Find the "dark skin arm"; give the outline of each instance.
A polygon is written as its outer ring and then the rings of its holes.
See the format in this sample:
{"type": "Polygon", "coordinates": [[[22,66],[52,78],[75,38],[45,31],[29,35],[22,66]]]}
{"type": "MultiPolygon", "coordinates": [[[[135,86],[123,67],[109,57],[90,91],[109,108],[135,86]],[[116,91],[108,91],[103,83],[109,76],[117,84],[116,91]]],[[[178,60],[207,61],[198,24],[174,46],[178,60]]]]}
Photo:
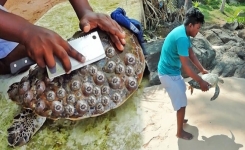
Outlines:
{"type": "Polygon", "coordinates": [[[3,6],[6,2],[8,0],[0,0],[0,5],[2,5],[3,6]]]}
{"type": "Polygon", "coordinates": [[[54,56],[61,60],[62,63],[66,72],[68,72],[71,70],[71,66],[70,61],[68,55],[72,57],[81,62],[85,62],[85,58],[68,44],[68,42],[61,38],[59,35],[52,31],[38,26],[33,25],[23,18],[13,14],[0,10],[0,38],[11,41],[17,42],[25,46],[27,52],[30,57],[41,67],[45,67],[46,65],[50,68],[55,68],[55,61],[54,56]]]}
{"type": "Polygon", "coordinates": [[[189,57],[193,64],[198,68],[200,72],[204,74],[208,73],[209,72],[205,69],[203,67],[196,56],[195,53],[194,53],[192,48],[190,48],[189,51],[189,57]]]}
{"type": "MultiPolygon", "coordinates": [[[[41,68],[47,66],[54,69],[55,65],[54,55],[61,61],[66,72],[70,72],[71,68],[71,64],[68,55],[72,57],[81,62],[85,62],[85,58],[68,44],[67,41],[63,40],[59,35],[52,31],[44,28],[33,25],[21,17],[10,13],[5,12],[0,9],[0,38],[11,41],[17,42],[25,46],[28,54],[41,68]]],[[[103,30],[108,32],[112,40],[116,45],[118,49],[123,50],[123,44],[126,44],[124,39],[125,35],[120,26],[113,20],[107,15],[96,13],[94,13],[87,0],[69,0],[74,8],[80,21],[80,28],[86,32],[94,28],[99,27],[103,30]]],[[[0,0],[3,5],[7,0],[0,0]]]]}
{"type": "Polygon", "coordinates": [[[91,7],[88,2],[88,0],[69,0],[75,11],[80,21],[80,28],[85,32],[87,32],[94,28],[98,27],[102,30],[107,31],[111,39],[115,44],[119,50],[123,50],[124,49],[125,39],[125,34],[122,29],[118,24],[116,21],[115,21],[109,16],[105,14],[99,13],[95,13],[91,7]]]}
{"type": "Polygon", "coordinates": [[[192,63],[189,57],[180,56],[180,60],[182,64],[182,66],[184,70],[187,74],[188,75],[192,78],[199,83],[202,91],[206,91],[209,90],[209,83],[208,83],[202,79],[199,75],[195,73],[193,69],[191,67],[191,63],[192,63]]]}

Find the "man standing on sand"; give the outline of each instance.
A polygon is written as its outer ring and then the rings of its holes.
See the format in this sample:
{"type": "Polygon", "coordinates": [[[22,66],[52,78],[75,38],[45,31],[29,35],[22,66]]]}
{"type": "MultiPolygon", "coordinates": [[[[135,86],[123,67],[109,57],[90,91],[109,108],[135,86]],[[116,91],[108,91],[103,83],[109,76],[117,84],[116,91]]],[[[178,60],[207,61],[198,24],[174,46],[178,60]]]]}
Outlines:
{"type": "Polygon", "coordinates": [[[177,27],[170,32],[167,36],[162,47],[160,58],[158,65],[158,70],[159,78],[163,87],[164,87],[168,94],[171,100],[174,110],[177,111],[177,132],[176,136],[183,139],[190,140],[193,138],[193,135],[183,130],[183,123],[187,123],[187,120],[184,120],[186,107],[187,106],[186,87],[185,83],[181,74],[181,65],[185,72],[192,78],[199,83],[202,91],[207,91],[210,84],[203,80],[199,75],[195,73],[191,67],[192,62],[199,70],[199,71],[204,74],[209,72],[205,69],[204,69],[195,55],[191,47],[191,43],[190,36],[195,37],[199,31],[201,26],[204,22],[204,16],[198,8],[193,7],[187,11],[185,20],[183,25],[177,27]]]}
{"type": "MultiPolygon", "coordinates": [[[[81,62],[82,64],[85,60],[85,58],[68,44],[68,42],[63,39],[56,33],[50,30],[37,26],[33,25],[23,18],[8,12],[3,7],[7,0],[0,0],[0,74],[10,74],[10,63],[12,62],[28,56],[36,62],[38,66],[43,67],[47,66],[53,71],[55,67],[55,62],[54,55],[61,61],[66,72],[69,73],[71,69],[71,64],[68,55],[81,62]]],[[[88,32],[92,29],[98,27],[102,30],[106,31],[119,50],[123,50],[125,42],[125,34],[120,26],[112,19],[107,15],[93,12],[93,11],[88,2],[88,0],[69,0],[75,11],[80,21],[80,27],[84,32],[88,32]]]]}

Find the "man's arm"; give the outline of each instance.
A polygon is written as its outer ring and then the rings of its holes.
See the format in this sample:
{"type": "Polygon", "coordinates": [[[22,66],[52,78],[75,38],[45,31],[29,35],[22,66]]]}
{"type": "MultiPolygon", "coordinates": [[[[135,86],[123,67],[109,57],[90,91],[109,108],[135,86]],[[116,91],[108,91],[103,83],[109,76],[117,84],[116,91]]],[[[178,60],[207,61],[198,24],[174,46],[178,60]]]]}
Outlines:
{"type": "Polygon", "coordinates": [[[0,5],[4,6],[4,4],[5,4],[7,0],[0,0],[0,5]]]}
{"type": "Polygon", "coordinates": [[[195,72],[191,67],[191,63],[192,63],[190,59],[189,58],[189,57],[180,56],[180,60],[182,64],[182,66],[184,70],[187,74],[189,76],[195,80],[195,81],[200,82],[201,82],[202,78],[197,74],[195,72]]]}
{"type": "Polygon", "coordinates": [[[69,0],[78,17],[79,20],[81,20],[84,15],[88,12],[93,12],[93,10],[90,5],[89,6],[88,0],[69,0]]]}
{"type": "Polygon", "coordinates": [[[209,83],[208,83],[202,79],[199,75],[195,73],[193,69],[191,67],[191,63],[192,63],[190,59],[189,58],[189,57],[180,56],[180,61],[181,59],[182,66],[184,70],[187,74],[188,75],[192,78],[199,83],[202,91],[207,91],[209,88],[209,83]]]}
{"type": "Polygon", "coordinates": [[[80,22],[79,24],[82,31],[83,30],[85,32],[89,32],[90,30],[95,28],[98,27],[102,30],[108,32],[109,35],[111,39],[115,44],[119,50],[123,50],[124,48],[123,44],[124,45],[126,43],[124,37],[125,39],[125,34],[122,29],[118,24],[116,21],[115,21],[109,16],[105,14],[101,13],[95,13],[89,4],[88,0],[69,0],[75,11],[77,15],[80,22]]]}
{"type": "Polygon", "coordinates": [[[32,28],[32,24],[28,22],[28,21],[23,18],[13,14],[6,12],[2,10],[0,10],[0,38],[5,39],[10,41],[14,41],[19,43],[23,43],[23,41],[25,38],[26,34],[25,34],[27,30],[28,29],[32,28]]]}
{"type": "Polygon", "coordinates": [[[193,51],[193,49],[191,48],[189,48],[189,57],[192,62],[199,70],[199,71],[203,73],[205,71],[206,71],[203,66],[202,66],[200,62],[193,51]]]}
{"type": "Polygon", "coordinates": [[[66,72],[69,72],[71,69],[71,64],[68,55],[72,57],[81,62],[85,62],[85,58],[73,48],[68,44],[68,42],[63,39],[56,33],[50,30],[37,26],[33,25],[23,18],[13,14],[0,10],[0,38],[11,41],[14,41],[23,45],[24,45],[28,55],[41,67],[47,66],[54,69],[55,65],[54,54],[61,61],[66,72]]]}

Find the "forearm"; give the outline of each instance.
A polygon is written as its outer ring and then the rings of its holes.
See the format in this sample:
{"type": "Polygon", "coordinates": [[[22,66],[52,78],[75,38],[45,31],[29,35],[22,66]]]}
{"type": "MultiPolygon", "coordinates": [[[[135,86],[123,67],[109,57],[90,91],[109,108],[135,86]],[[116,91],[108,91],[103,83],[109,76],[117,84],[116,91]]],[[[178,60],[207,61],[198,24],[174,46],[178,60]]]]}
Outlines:
{"type": "Polygon", "coordinates": [[[23,41],[25,38],[25,34],[27,30],[31,30],[31,28],[33,25],[26,20],[25,19],[13,14],[0,10],[0,38],[7,40],[16,42],[21,43],[23,43],[23,41]]]}
{"type": "Polygon", "coordinates": [[[2,5],[3,6],[6,2],[8,0],[0,0],[0,5],[2,5]]]}
{"type": "Polygon", "coordinates": [[[204,69],[200,62],[197,58],[196,56],[194,57],[190,57],[190,59],[194,65],[198,68],[199,71],[202,71],[204,69]]]}
{"type": "Polygon", "coordinates": [[[79,20],[82,18],[87,11],[93,11],[93,10],[88,1],[89,0],[69,0],[78,17],[79,20]]]}
{"type": "Polygon", "coordinates": [[[186,74],[193,79],[198,82],[199,82],[203,79],[197,74],[196,73],[192,68],[191,66],[191,62],[190,60],[187,64],[182,66],[186,74]]]}
{"type": "Polygon", "coordinates": [[[200,71],[204,70],[204,69],[200,62],[196,56],[192,49],[191,48],[189,55],[189,57],[192,62],[198,69],[200,71]]]}
{"type": "Polygon", "coordinates": [[[199,82],[203,79],[197,74],[196,73],[192,68],[191,63],[192,63],[190,59],[188,57],[188,61],[187,59],[184,64],[182,62],[182,66],[184,70],[187,75],[195,80],[195,81],[199,82]]]}

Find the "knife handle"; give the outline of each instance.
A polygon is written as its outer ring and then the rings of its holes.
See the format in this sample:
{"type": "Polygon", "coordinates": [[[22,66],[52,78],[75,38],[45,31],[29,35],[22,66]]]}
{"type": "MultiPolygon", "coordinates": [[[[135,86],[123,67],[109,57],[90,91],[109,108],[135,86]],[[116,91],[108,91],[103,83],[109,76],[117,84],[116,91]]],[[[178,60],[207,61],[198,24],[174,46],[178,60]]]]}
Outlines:
{"type": "Polygon", "coordinates": [[[24,57],[24,58],[18,60],[11,63],[10,66],[11,74],[15,74],[19,72],[24,68],[28,66],[30,66],[36,63],[32,60],[32,59],[28,57],[24,57]]]}

